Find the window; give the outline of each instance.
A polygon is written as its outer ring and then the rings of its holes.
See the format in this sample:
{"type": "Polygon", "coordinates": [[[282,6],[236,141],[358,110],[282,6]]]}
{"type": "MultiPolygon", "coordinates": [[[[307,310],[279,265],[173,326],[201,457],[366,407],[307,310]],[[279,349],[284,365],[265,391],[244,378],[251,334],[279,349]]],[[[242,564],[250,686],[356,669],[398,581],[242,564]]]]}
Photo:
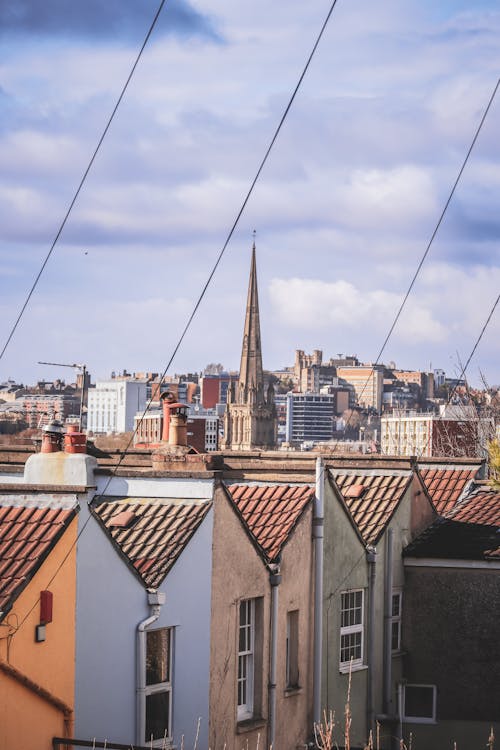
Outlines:
{"type": "Polygon", "coordinates": [[[299,611],[295,610],[287,613],[286,651],[286,688],[297,688],[299,684],[298,653],[298,639],[299,611]]]}
{"type": "Polygon", "coordinates": [[[364,604],[364,590],[352,590],[341,593],[341,618],[340,641],[340,669],[347,669],[351,666],[359,665],[363,663],[363,626],[364,604]]]}
{"type": "Polygon", "coordinates": [[[145,693],[145,732],[144,743],[151,743],[151,738],[155,741],[163,742],[164,738],[171,736],[172,687],[171,678],[172,629],[168,628],[159,629],[146,631],[146,677],[145,682],[146,686],[145,693]]]}
{"type": "Polygon", "coordinates": [[[240,721],[256,717],[260,717],[262,700],[262,598],[242,600],[239,605],[238,640],[237,710],[237,719],[240,721]]]}
{"type": "Polygon", "coordinates": [[[392,652],[400,651],[401,647],[402,598],[402,592],[398,591],[393,591],[392,598],[391,627],[391,648],[392,652]]]}
{"type": "Polygon", "coordinates": [[[405,721],[417,723],[434,723],[436,720],[436,686],[432,685],[407,684],[403,686],[403,713],[405,721]]]}
{"type": "Polygon", "coordinates": [[[238,674],[238,719],[242,719],[252,717],[253,713],[254,648],[255,632],[255,603],[253,599],[240,601],[239,622],[238,674]]]}

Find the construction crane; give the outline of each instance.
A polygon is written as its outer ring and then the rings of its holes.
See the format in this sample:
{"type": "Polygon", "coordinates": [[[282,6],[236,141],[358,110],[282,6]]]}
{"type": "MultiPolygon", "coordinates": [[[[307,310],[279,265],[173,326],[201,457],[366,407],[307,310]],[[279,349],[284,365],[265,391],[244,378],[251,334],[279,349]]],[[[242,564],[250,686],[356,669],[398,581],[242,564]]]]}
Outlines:
{"type": "Polygon", "coordinates": [[[66,367],[80,370],[82,373],[82,382],[80,402],[79,425],[79,430],[81,433],[83,426],[82,420],[83,414],[83,409],[85,389],[86,375],[87,370],[85,364],[79,364],[75,363],[71,364],[50,362],[38,361],[38,364],[61,367],[66,367]]]}

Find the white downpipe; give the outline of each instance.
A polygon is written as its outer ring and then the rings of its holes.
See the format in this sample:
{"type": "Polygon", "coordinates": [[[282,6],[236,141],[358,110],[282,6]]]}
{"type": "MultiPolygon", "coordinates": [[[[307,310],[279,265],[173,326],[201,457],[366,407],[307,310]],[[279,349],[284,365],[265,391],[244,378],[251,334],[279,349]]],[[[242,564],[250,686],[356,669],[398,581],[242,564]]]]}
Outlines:
{"type": "Polygon", "coordinates": [[[323,551],[324,529],[324,468],[322,460],[319,456],[316,461],[316,487],[313,511],[313,531],[314,553],[315,579],[314,604],[314,659],[313,682],[313,720],[315,724],[319,724],[321,720],[321,696],[322,674],[322,642],[323,620],[323,551]]]}
{"type": "Polygon", "coordinates": [[[366,708],[367,718],[367,733],[373,732],[375,728],[374,723],[374,688],[375,674],[374,665],[375,643],[375,597],[376,567],[377,553],[375,547],[367,547],[366,552],[366,557],[368,568],[368,605],[369,609],[368,620],[368,632],[367,655],[368,670],[367,689],[367,704],[366,708]]]}
{"type": "Polygon", "coordinates": [[[281,578],[279,565],[272,565],[270,569],[271,601],[271,623],[270,646],[269,698],[269,731],[268,746],[275,749],[276,727],[276,693],[277,671],[277,655],[279,596],[279,586],[281,578]]]}
{"type": "Polygon", "coordinates": [[[385,552],[385,575],[384,598],[384,632],[383,641],[384,645],[383,656],[384,660],[383,675],[383,713],[387,715],[392,714],[392,600],[393,578],[393,530],[389,528],[386,535],[385,552]]]}
{"type": "Polygon", "coordinates": [[[140,745],[144,745],[146,740],[145,735],[146,726],[145,721],[145,701],[146,679],[146,631],[152,624],[158,620],[161,612],[161,607],[165,602],[166,596],[164,592],[148,591],[148,604],[150,608],[150,616],[137,625],[136,679],[136,744],[140,745]]]}

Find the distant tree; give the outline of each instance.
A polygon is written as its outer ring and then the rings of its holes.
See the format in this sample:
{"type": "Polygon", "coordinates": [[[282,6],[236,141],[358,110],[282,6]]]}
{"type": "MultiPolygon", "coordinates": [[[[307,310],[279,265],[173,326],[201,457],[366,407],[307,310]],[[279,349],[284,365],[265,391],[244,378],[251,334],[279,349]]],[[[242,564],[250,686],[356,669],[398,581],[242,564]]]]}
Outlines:
{"type": "Polygon", "coordinates": [[[220,363],[208,363],[203,372],[204,372],[204,375],[220,375],[224,370],[224,366],[220,363]]]}
{"type": "Polygon", "coordinates": [[[343,412],[342,416],[345,421],[345,437],[351,439],[358,439],[359,435],[359,430],[362,420],[360,412],[354,409],[348,409],[343,412]]]}
{"type": "Polygon", "coordinates": [[[489,444],[488,448],[489,460],[489,473],[491,485],[496,489],[500,490],[500,444],[498,440],[492,440],[489,444]]]}

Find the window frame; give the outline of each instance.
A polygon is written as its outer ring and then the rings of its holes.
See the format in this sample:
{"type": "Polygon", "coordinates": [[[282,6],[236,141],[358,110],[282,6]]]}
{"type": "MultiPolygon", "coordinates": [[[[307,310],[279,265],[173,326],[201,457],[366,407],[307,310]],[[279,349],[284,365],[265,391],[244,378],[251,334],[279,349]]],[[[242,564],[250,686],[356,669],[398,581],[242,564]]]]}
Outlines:
{"type": "Polygon", "coordinates": [[[286,690],[295,690],[300,687],[299,674],[299,609],[287,611],[286,624],[286,644],[285,667],[285,676],[286,690]]]}
{"type": "MultiPolygon", "coordinates": [[[[144,645],[144,690],[142,706],[144,734],[143,744],[151,744],[151,738],[146,736],[147,730],[147,698],[152,695],[162,693],[168,693],[167,739],[172,740],[172,679],[174,631],[174,627],[161,627],[146,630],[146,637],[144,645]],[[147,673],[148,635],[155,632],[166,631],[168,639],[168,659],[166,672],[168,680],[157,683],[147,683],[147,673]]],[[[163,747],[165,737],[152,740],[152,747],[163,747]]]]}
{"type": "Polygon", "coordinates": [[[437,686],[432,684],[411,683],[403,684],[402,697],[403,706],[402,707],[403,721],[407,723],[434,724],[437,723],[436,715],[437,699],[437,686]],[[406,690],[409,688],[427,688],[432,689],[433,693],[432,700],[432,716],[421,717],[411,716],[406,714],[406,690]]]}
{"type": "Polygon", "coordinates": [[[340,620],[339,643],[339,668],[341,672],[346,672],[364,665],[364,650],[365,590],[362,588],[344,590],[340,594],[340,620]],[[361,593],[361,612],[360,621],[350,625],[342,625],[342,620],[344,612],[349,612],[352,608],[343,606],[345,596],[358,594],[356,593],[361,593]],[[345,647],[351,649],[357,646],[343,646],[343,639],[360,634],[360,656],[356,658],[351,657],[347,660],[342,660],[342,653],[345,647]]]}
{"type": "Polygon", "coordinates": [[[255,598],[240,600],[238,610],[238,619],[237,662],[237,721],[243,721],[253,717],[255,708],[254,693],[255,665],[255,598]],[[241,650],[240,647],[241,628],[249,628],[248,648],[241,650]],[[240,704],[240,689],[244,685],[245,695],[245,701],[240,704]],[[242,608],[245,607],[247,616],[242,625],[242,608]],[[242,674],[241,665],[245,663],[245,675],[242,674]]]}
{"type": "Polygon", "coordinates": [[[401,650],[402,622],[403,591],[399,588],[392,589],[391,606],[391,654],[398,654],[401,650]],[[399,601],[398,614],[394,616],[394,600],[396,596],[399,601]],[[397,625],[397,646],[394,648],[394,625],[397,625]]]}

